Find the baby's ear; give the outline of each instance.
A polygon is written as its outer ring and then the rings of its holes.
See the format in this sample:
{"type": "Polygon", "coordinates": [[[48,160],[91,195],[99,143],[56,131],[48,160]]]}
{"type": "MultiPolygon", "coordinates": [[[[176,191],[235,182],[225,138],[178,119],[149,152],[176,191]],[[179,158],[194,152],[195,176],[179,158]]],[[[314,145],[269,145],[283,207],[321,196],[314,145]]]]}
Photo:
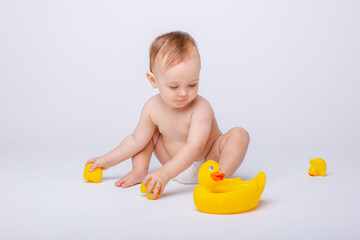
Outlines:
{"type": "Polygon", "coordinates": [[[151,72],[147,72],[146,75],[150,84],[151,84],[153,88],[157,88],[155,77],[153,73],[151,72]]]}

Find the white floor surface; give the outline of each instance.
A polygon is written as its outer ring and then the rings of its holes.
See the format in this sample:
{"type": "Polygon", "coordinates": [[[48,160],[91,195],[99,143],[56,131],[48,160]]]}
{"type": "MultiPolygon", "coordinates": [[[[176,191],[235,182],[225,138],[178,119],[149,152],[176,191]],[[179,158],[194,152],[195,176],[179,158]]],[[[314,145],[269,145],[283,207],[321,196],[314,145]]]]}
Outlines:
{"type": "MultiPolygon", "coordinates": [[[[2,162],[1,187],[1,200],[0,231],[1,239],[167,239],[231,239],[235,238],[242,239],[360,239],[359,223],[359,181],[357,176],[359,162],[351,161],[355,165],[347,166],[342,159],[346,156],[327,156],[328,170],[326,177],[309,177],[307,170],[309,166],[308,160],[301,156],[285,157],[270,157],[266,159],[259,159],[249,156],[235,175],[247,180],[255,176],[258,171],[264,171],[267,176],[267,183],[264,192],[256,209],[247,213],[228,215],[212,215],[198,212],[193,202],[192,193],[195,185],[184,185],[170,181],[160,199],[153,201],[149,200],[139,192],[139,185],[125,190],[114,186],[115,180],[127,173],[131,166],[130,160],[105,172],[103,181],[98,184],[87,183],[82,179],[83,163],[79,156],[58,157],[54,156],[48,159],[40,154],[31,156],[10,154],[1,158],[9,160],[2,162]],[[17,165],[20,160],[22,166],[17,165]]],[[[158,163],[153,158],[151,168],[156,168],[158,163]]]]}

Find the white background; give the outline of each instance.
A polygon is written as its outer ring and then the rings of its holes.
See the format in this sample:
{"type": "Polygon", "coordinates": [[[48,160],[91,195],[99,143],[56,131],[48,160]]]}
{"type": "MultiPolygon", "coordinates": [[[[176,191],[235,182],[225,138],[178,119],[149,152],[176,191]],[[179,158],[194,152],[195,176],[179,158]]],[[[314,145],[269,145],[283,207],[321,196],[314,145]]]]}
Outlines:
{"type": "MultiPolygon", "coordinates": [[[[164,239],[200,236],[280,239],[290,237],[294,239],[335,238],[350,239],[359,238],[359,181],[357,175],[359,168],[360,110],[360,1],[188,1],[0,1],[0,156],[1,164],[0,185],[0,239],[96,239],[102,237],[113,239],[126,235],[128,239],[143,237],[164,239]],[[154,202],[141,197],[137,187],[124,190],[114,187],[113,182],[131,170],[130,161],[107,171],[101,184],[85,184],[82,178],[83,164],[87,159],[104,154],[113,148],[136,127],[143,103],[157,92],[148,84],[145,74],[149,69],[148,50],[153,39],[159,35],[174,30],[189,32],[197,40],[202,62],[200,92],[213,106],[220,127],[224,132],[235,126],[244,127],[250,133],[251,141],[247,157],[236,175],[248,180],[262,170],[267,174],[267,186],[257,209],[249,213],[227,216],[205,215],[198,212],[192,202],[192,187],[170,182],[162,198],[154,202]],[[328,162],[328,175],[324,178],[312,178],[307,175],[310,158],[321,157],[328,162]]],[[[152,158],[152,170],[160,166],[157,160],[152,158]]]]}

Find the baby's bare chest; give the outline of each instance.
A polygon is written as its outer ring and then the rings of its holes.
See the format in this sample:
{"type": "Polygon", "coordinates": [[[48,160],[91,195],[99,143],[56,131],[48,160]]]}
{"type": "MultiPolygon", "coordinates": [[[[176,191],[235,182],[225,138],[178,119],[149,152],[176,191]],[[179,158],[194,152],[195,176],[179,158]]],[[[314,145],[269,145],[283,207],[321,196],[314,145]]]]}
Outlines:
{"type": "Polygon", "coordinates": [[[191,114],[170,114],[165,112],[160,114],[159,115],[156,122],[158,129],[164,140],[164,141],[169,142],[186,142],[189,133],[191,117],[191,114]]]}

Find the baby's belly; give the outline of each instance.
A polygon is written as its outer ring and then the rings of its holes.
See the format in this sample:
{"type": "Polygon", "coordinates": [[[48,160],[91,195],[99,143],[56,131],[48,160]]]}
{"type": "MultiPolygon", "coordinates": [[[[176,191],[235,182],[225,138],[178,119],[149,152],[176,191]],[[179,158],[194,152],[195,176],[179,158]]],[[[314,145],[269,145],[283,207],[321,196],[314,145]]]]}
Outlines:
{"type": "Polygon", "coordinates": [[[186,143],[186,141],[170,141],[163,138],[163,140],[164,146],[171,158],[173,158],[176,154],[186,143]]]}
{"type": "MultiPolygon", "coordinates": [[[[171,158],[173,158],[177,153],[186,143],[186,141],[170,141],[166,139],[163,138],[163,140],[164,146],[171,158]]],[[[200,157],[196,160],[200,160],[206,157],[211,148],[217,137],[214,136],[214,137],[208,139],[208,141],[203,150],[200,154],[199,152],[200,157]]]]}

